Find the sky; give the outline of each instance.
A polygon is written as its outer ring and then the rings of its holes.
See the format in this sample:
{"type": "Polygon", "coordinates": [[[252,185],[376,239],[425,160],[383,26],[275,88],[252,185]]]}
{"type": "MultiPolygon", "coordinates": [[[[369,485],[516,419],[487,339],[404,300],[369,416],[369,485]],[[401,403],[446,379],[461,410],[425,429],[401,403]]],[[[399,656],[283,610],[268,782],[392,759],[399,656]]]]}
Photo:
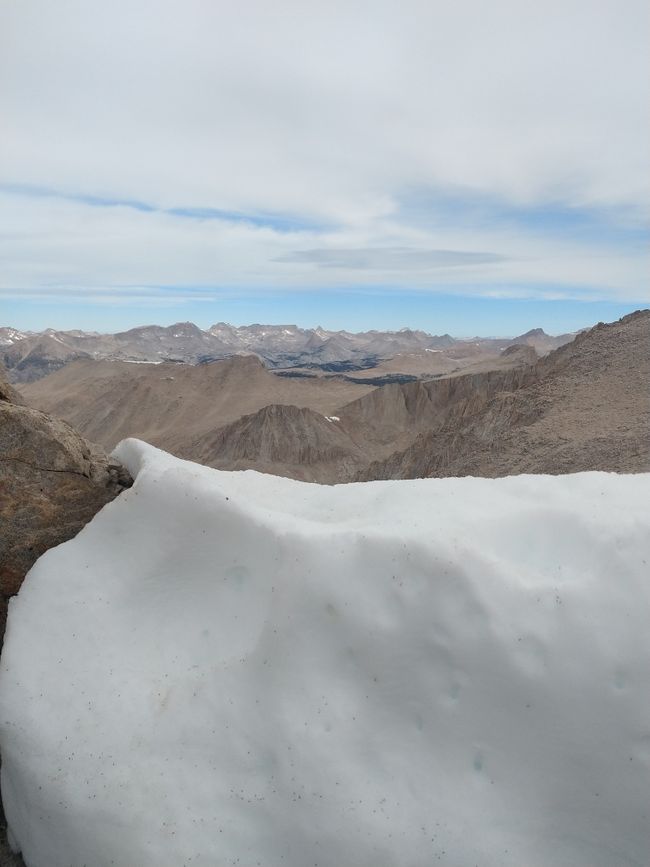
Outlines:
{"type": "Polygon", "coordinates": [[[555,334],[611,319],[650,304],[650,70],[648,41],[650,6],[645,0],[402,0],[395,2],[168,0],[0,0],[0,323],[25,329],[78,328],[112,331],[145,323],[282,322],[347,329],[418,327],[440,334],[515,334],[536,326],[555,334]]]}

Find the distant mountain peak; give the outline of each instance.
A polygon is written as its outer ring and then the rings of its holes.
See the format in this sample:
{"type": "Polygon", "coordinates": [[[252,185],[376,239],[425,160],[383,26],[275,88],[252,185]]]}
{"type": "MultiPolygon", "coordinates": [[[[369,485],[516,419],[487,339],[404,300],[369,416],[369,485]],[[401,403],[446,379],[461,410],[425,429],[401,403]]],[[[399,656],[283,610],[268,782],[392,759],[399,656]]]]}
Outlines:
{"type": "Polygon", "coordinates": [[[548,336],[542,328],[534,328],[519,336],[523,338],[538,337],[546,337],[548,336]]]}

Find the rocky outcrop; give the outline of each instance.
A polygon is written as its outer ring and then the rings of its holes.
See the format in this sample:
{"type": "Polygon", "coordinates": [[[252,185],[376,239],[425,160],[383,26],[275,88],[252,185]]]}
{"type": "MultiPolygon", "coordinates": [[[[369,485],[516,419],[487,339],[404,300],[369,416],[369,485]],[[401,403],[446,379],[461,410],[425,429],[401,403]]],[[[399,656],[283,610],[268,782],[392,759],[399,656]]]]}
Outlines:
{"type": "Polygon", "coordinates": [[[100,449],[87,441],[65,422],[15,402],[16,396],[0,376],[0,514],[0,637],[4,632],[8,599],[17,592],[27,571],[41,554],[77,534],[96,512],[131,483],[128,473],[100,449]]]}

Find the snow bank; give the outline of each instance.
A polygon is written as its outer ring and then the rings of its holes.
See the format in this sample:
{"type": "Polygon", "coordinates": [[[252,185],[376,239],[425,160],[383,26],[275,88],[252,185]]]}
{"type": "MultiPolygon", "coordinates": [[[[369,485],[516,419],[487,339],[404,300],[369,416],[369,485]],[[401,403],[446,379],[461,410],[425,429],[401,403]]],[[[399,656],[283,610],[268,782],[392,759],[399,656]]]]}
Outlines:
{"type": "Polygon", "coordinates": [[[591,473],[571,476],[381,482],[326,488],[249,472],[224,473],[180,461],[132,439],[117,448],[136,479],[135,486],[106,507],[76,538],[42,556],[11,606],[0,679],[2,791],[11,832],[30,867],[161,867],[243,865],[310,867],[422,867],[439,863],[459,867],[621,867],[648,864],[650,849],[650,730],[649,477],[591,473]]]}

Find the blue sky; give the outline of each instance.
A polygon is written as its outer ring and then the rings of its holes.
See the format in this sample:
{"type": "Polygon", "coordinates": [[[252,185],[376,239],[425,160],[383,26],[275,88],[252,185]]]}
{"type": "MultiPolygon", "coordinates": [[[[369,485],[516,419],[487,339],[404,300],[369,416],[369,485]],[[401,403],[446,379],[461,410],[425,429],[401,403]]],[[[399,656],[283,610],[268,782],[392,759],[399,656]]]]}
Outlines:
{"type": "Polygon", "coordinates": [[[0,149],[0,323],[27,329],[51,327],[114,330],[148,322],[285,322],[348,329],[416,327],[456,334],[513,334],[538,326],[555,333],[609,320],[650,303],[648,245],[650,234],[648,4],[629,0],[623,16],[614,0],[551,0],[543,6],[526,0],[460,0],[307,4],[246,0],[234,7],[194,0],[161,0],[153,17],[149,0],[71,0],[62,5],[25,0],[0,10],[0,110],[6,121],[0,149]]]}
{"type": "Polygon", "coordinates": [[[351,289],[339,291],[284,293],[267,297],[263,293],[226,296],[217,301],[184,301],[146,306],[99,305],[80,302],[8,301],[3,305],[6,321],[17,327],[41,330],[50,327],[61,329],[78,328],[111,332],[146,324],[168,325],[181,321],[193,321],[204,329],[221,320],[236,325],[257,323],[270,324],[296,324],[302,327],[321,327],[333,330],[396,330],[405,327],[461,337],[474,336],[515,336],[535,327],[542,327],[549,335],[575,331],[601,321],[610,322],[638,309],[638,305],[607,301],[589,301],[522,299],[499,299],[453,294],[407,294],[402,290],[361,293],[351,289]]]}

